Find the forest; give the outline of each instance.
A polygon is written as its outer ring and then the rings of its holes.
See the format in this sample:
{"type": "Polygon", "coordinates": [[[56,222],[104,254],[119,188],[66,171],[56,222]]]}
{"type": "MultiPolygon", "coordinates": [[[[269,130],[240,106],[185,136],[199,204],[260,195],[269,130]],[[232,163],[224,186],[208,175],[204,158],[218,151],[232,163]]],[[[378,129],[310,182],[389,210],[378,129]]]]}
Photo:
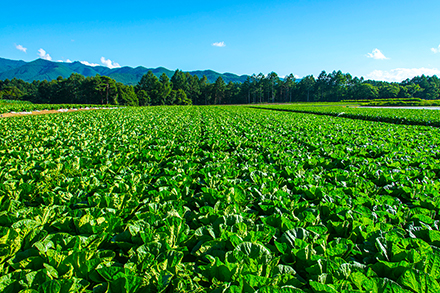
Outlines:
{"type": "Polygon", "coordinates": [[[244,83],[225,83],[221,77],[211,84],[205,76],[201,78],[177,69],[170,79],[165,73],[158,77],[150,71],[134,86],[122,84],[109,77],[97,75],[93,77],[85,77],[76,73],[67,78],[60,77],[55,80],[49,81],[45,80],[29,83],[19,79],[6,80],[0,81],[0,99],[8,99],[28,101],[35,103],[65,104],[69,103],[82,104],[109,104],[133,106],[164,105],[203,105],[299,102],[336,102],[346,100],[367,100],[381,98],[420,98],[426,100],[440,99],[440,79],[435,75],[430,77],[424,75],[405,80],[399,83],[369,80],[352,76],[348,73],[344,74],[340,70],[329,73],[322,71],[318,77],[310,75],[300,79],[296,79],[293,74],[283,77],[274,72],[249,76],[244,83]]]}

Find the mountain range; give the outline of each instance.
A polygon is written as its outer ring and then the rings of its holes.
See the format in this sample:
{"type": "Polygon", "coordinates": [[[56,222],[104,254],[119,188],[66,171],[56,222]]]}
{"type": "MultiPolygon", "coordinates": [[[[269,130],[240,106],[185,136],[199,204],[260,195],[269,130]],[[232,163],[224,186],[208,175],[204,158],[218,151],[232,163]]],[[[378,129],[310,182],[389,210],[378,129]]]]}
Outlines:
{"type": "MultiPolygon", "coordinates": [[[[64,62],[55,62],[42,59],[37,59],[33,61],[29,62],[0,58],[0,80],[17,78],[29,82],[36,80],[51,80],[56,79],[60,76],[67,79],[71,74],[76,73],[86,76],[94,76],[98,74],[102,76],[107,76],[114,79],[118,82],[128,85],[136,85],[144,74],[151,70],[158,78],[164,72],[170,79],[173,75],[174,71],[162,67],[154,68],[146,68],[141,66],[134,68],[126,66],[112,69],[102,66],[88,66],[78,61],[70,63],[64,62]]],[[[240,83],[245,81],[248,76],[244,75],[239,76],[231,73],[220,73],[210,70],[200,70],[196,71],[188,71],[192,75],[197,75],[200,79],[205,75],[211,83],[215,82],[220,75],[226,83],[231,81],[240,83]]]]}

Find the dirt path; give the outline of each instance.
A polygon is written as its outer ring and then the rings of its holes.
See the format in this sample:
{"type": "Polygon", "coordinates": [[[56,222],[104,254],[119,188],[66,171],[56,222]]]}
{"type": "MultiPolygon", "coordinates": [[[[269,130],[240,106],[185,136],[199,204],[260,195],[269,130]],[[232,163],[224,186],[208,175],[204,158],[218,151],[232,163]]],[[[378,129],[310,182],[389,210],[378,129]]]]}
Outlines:
{"type": "Polygon", "coordinates": [[[99,110],[96,108],[81,108],[79,109],[69,109],[49,110],[39,110],[41,111],[36,110],[31,112],[12,112],[8,113],[0,114],[0,117],[4,118],[9,117],[23,116],[30,115],[34,115],[51,114],[56,113],[75,112],[80,111],[95,110],[99,110]]]}

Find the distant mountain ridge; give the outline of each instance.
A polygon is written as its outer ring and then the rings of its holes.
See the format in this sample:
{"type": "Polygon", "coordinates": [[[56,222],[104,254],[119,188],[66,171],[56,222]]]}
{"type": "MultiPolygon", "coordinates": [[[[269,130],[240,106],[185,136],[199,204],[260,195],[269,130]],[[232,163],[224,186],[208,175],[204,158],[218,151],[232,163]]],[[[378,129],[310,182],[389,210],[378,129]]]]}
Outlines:
{"type": "MultiPolygon", "coordinates": [[[[170,79],[175,71],[167,69],[163,67],[153,68],[146,68],[142,66],[134,68],[126,66],[112,69],[102,66],[89,66],[77,61],[71,63],[57,62],[40,59],[28,62],[0,58],[0,80],[17,78],[29,82],[36,80],[52,80],[56,79],[60,76],[67,79],[71,74],[76,73],[86,76],[94,76],[98,74],[102,76],[107,76],[114,79],[118,82],[128,85],[136,85],[144,74],[151,70],[158,78],[164,72],[170,79]]],[[[231,73],[219,73],[212,70],[200,70],[196,71],[188,71],[192,75],[196,75],[201,79],[204,74],[211,83],[215,82],[220,75],[227,84],[229,81],[242,83],[247,79],[248,75],[243,75],[239,76],[231,73]]]]}

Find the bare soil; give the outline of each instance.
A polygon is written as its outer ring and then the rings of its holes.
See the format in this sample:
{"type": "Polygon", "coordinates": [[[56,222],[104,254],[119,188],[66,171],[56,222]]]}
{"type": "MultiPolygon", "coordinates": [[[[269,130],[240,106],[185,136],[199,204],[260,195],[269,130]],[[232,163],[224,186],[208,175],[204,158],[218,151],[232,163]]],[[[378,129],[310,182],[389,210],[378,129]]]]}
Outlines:
{"type": "Polygon", "coordinates": [[[94,109],[66,109],[62,111],[56,110],[48,110],[32,111],[32,113],[27,112],[23,112],[9,113],[0,114],[0,117],[4,118],[9,117],[10,117],[33,115],[51,114],[58,113],[73,112],[91,110],[96,110],[94,109]]]}

